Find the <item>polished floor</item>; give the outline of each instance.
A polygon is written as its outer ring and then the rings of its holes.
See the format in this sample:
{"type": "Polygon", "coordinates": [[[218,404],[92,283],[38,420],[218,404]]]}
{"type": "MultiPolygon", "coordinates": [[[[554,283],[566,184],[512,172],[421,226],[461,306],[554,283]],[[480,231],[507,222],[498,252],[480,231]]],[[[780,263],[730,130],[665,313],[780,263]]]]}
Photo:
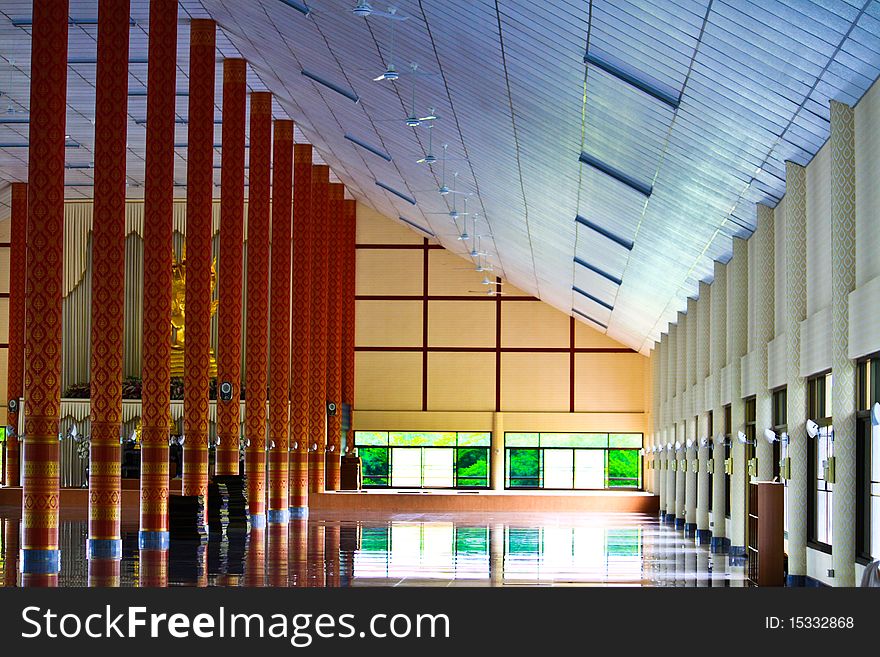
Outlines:
{"type": "MultiPolygon", "coordinates": [[[[717,587],[746,585],[744,567],[732,565],[726,555],[715,555],[652,515],[583,513],[561,514],[464,514],[373,514],[355,519],[339,514],[329,514],[281,527],[245,533],[212,534],[206,543],[172,542],[167,565],[167,583],[171,586],[299,586],[320,587],[381,586],[687,586],[717,587]]],[[[62,570],[59,577],[60,586],[86,586],[106,581],[91,573],[84,553],[88,527],[86,520],[61,520],[62,570]]],[[[13,507],[0,507],[0,586],[18,586],[21,582],[17,559],[20,511],[13,507]]],[[[140,567],[136,524],[128,523],[123,526],[123,555],[118,584],[134,587],[146,583],[140,567]]]]}

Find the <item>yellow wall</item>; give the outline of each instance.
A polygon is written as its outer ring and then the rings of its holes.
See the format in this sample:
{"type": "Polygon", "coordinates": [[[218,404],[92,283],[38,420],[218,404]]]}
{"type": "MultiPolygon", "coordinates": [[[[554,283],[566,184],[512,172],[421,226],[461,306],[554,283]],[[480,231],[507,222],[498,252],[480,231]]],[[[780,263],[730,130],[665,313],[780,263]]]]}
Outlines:
{"type": "Polygon", "coordinates": [[[648,359],[506,283],[501,300],[471,292],[488,289],[481,282],[485,275],[469,270],[469,263],[405,227],[359,204],[356,334],[357,363],[355,429],[372,430],[491,430],[500,415],[505,430],[646,432],[650,403],[648,359]]]}

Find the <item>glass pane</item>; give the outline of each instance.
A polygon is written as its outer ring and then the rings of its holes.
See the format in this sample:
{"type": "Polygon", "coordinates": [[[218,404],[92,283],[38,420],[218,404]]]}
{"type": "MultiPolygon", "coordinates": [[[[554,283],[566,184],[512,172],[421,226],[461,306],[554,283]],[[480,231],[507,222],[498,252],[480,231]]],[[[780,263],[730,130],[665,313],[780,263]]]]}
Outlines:
{"type": "Polygon", "coordinates": [[[457,480],[456,485],[460,487],[488,487],[488,470],[489,450],[485,448],[459,448],[457,452],[456,471],[457,480]]]}
{"type": "Polygon", "coordinates": [[[412,447],[419,446],[455,446],[456,436],[456,432],[390,432],[390,446],[412,447]]]}
{"type": "Polygon", "coordinates": [[[451,488],[454,484],[453,479],[453,462],[455,449],[447,448],[425,448],[423,451],[423,487],[451,488]]]}
{"type": "Polygon", "coordinates": [[[580,489],[601,489],[605,487],[605,483],[604,450],[595,450],[581,449],[575,451],[575,478],[574,487],[580,489]]]}
{"type": "Polygon", "coordinates": [[[392,460],[391,485],[397,487],[421,487],[421,449],[403,448],[392,448],[392,460]]]}
{"type": "Polygon", "coordinates": [[[357,450],[362,461],[362,477],[364,486],[389,486],[388,478],[389,452],[388,448],[384,447],[362,447],[357,450]]]}
{"type": "Polygon", "coordinates": [[[508,487],[513,488],[535,488],[540,487],[540,453],[538,449],[507,449],[508,487]]]}
{"type": "Polygon", "coordinates": [[[880,497],[874,495],[871,499],[871,553],[874,558],[880,558],[880,497]]]}
{"type": "Polygon", "coordinates": [[[640,483],[639,478],[640,471],[639,464],[639,455],[637,450],[608,450],[608,487],[612,488],[617,487],[629,487],[638,488],[640,483]]]}
{"type": "Polygon", "coordinates": [[[609,438],[609,447],[628,448],[641,448],[643,445],[643,438],[642,434],[611,434],[609,438]]]}
{"type": "Polygon", "coordinates": [[[388,443],[388,432],[355,431],[355,445],[358,446],[362,445],[377,446],[386,446],[388,443]]]}
{"type": "Polygon", "coordinates": [[[466,432],[459,432],[457,435],[457,446],[474,446],[491,447],[491,434],[487,432],[480,432],[476,433],[466,432]]]}
{"type": "Polygon", "coordinates": [[[541,433],[541,447],[606,447],[608,443],[608,434],[556,433],[541,433]]]}
{"type": "Polygon", "coordinates": [[[505,443],[506,447],[538,447],[539,443],[539,433],[505,433],[505,443]]]}
{"type": "Polygon", "coordinates": [[[569,489],[573,487],[573,450],[565,449],[546,449],[543,454],[544,462],[544,487],[552,489],[569,489]]]}

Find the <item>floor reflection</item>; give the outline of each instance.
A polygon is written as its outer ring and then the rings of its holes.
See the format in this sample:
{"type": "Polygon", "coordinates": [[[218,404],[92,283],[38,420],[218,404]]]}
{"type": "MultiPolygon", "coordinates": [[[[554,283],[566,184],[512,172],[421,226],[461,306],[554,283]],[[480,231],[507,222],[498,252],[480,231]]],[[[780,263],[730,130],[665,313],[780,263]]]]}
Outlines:
{"type": "MultiPolygon", "coordinates": [[[[395,515],[354,520],[343,517],[316,518],[244,532],[212,533],[207,541],[173,541],[168,552],[137,550],[137,526],[123,526],[123,556],[121,562],[87,561],[85,554],[88,521],[61,521],[62,570],[58,579],[59,586],[222,586],[323,587],[372,586],[545,586],[556,585],[673,586],[744,586],[744,568],[730,566],[726,555],[716,555],[652,516],[636,514],[537,514],[509,517],[463,514],[459,516],[395,515]]],[[[15,509],[0,509],[0,586],[22,586],[22,578],[17,569],[21,520],[15,509]]]]}

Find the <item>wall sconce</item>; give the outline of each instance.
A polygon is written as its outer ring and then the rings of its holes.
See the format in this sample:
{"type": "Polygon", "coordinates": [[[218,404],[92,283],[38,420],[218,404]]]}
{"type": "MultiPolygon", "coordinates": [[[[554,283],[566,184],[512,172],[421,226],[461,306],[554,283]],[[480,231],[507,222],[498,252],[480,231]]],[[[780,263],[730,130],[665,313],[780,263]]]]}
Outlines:
{"type": "Polygon", "coordinates": [[[780,460],[779,464],[780,466],[780,475],[782,479],[787,480],[791,480],[791,474],[790,457],[785,457],[780,460]]]}
{"type": "Polygon", "coordinates": [[[709,458],[706,463],[707,473],[711,475],[712,474],[714,473],[715,465],[715,463],[714,458],[709,458]]]}
{"type": "Polygon", "coordinates": [[[733,459],[734,458],[730,457],[724,460],[724,466],[725,474],[732,475],[734,471],[733,463],[733,459]]]}

